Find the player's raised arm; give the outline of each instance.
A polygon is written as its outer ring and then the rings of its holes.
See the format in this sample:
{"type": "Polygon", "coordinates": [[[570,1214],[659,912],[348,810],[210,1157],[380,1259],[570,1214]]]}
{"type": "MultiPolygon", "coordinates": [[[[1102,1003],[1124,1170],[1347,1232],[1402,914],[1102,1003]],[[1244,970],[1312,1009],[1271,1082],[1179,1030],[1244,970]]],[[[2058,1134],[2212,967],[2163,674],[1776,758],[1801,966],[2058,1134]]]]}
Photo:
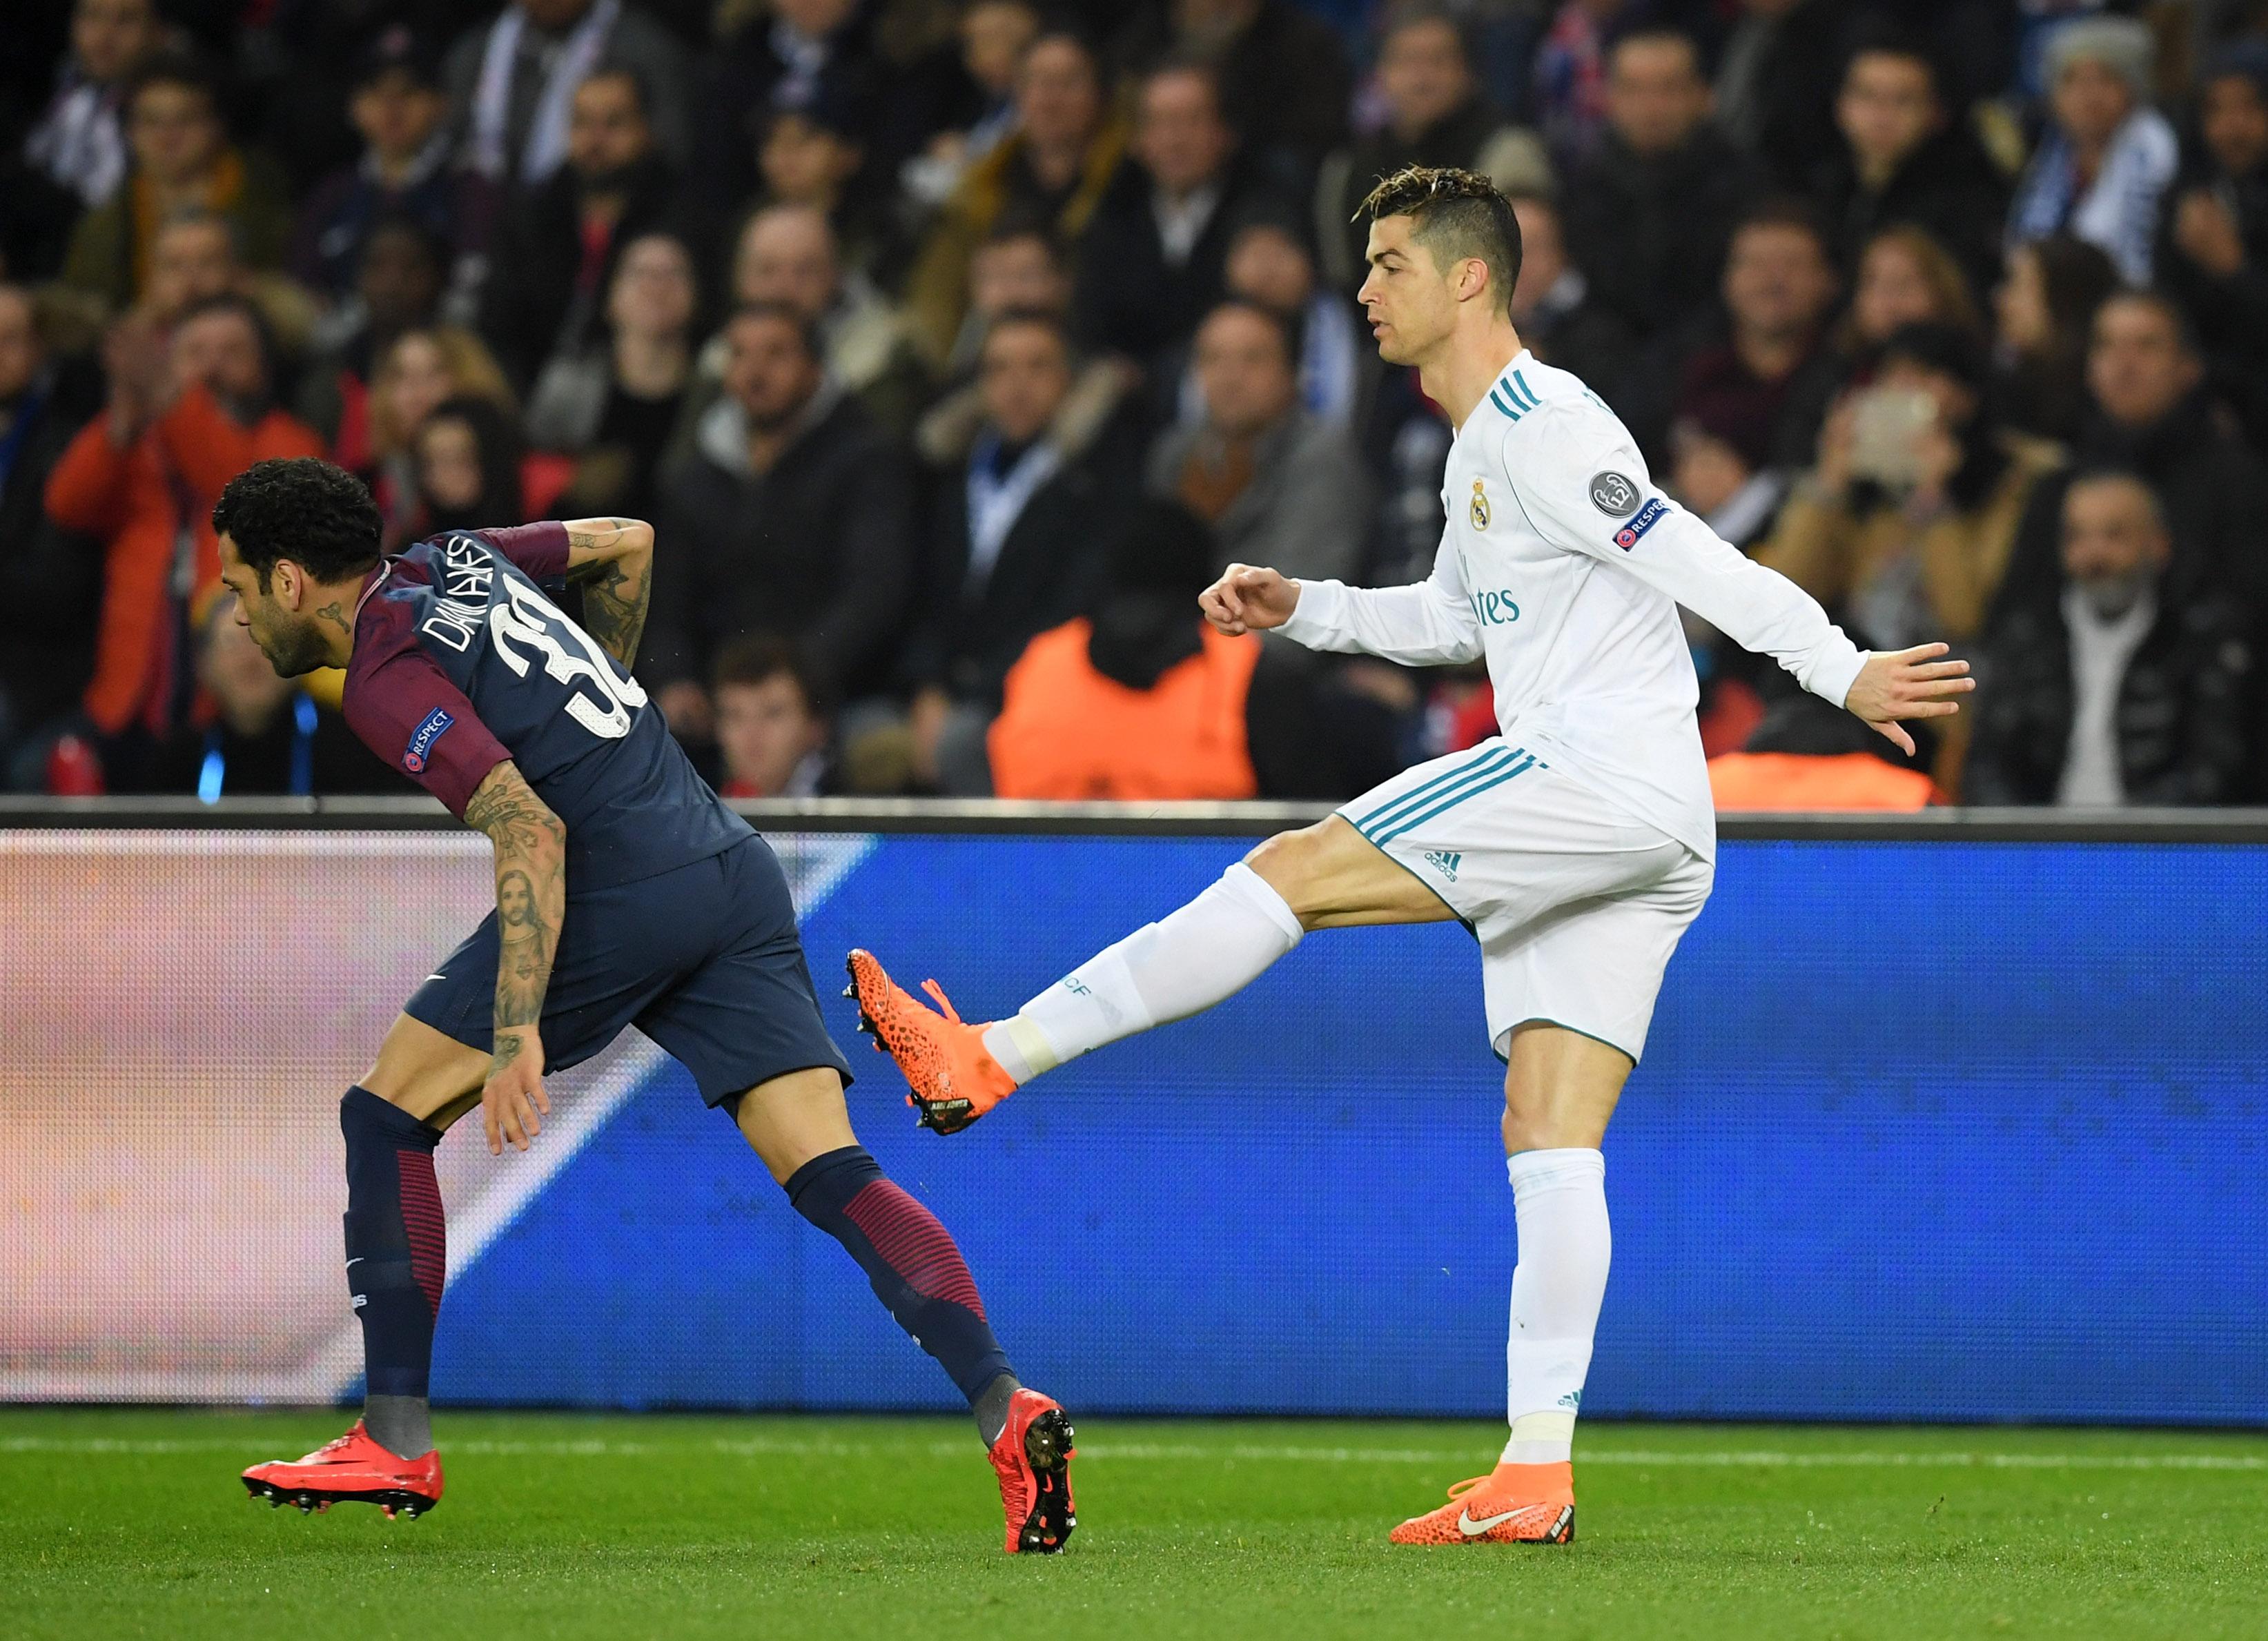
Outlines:
{"type": "Polygon", "coordinates": [[[492,1057],[482,1099],[484,1128],[491,1153],[499,1155],[506,1140],[524,1152],[549,1107],[542,1083],[544,1056],[538,1028],[563,917],[565,828],[557,815],[536,795],[515,764],[508,761],[497,764],[476,788],[464,811],[465,821],[490,837],[495,851],[498,947],[492,1057]]]}
{"type": "Polygon", "coordinates": [[[1641,459],[1616,423],[1605,425],[1578,406],[1546,406],[1542,427],[1519,427],[1519,460],[1507,438],[1507,464],[1521,504],[1539,532],[1565,548],[1620,565],[1706,620],[1752,652],[1771,655],[1808,690],[1852,711],[1911,754],[1915,747],[1900,721],[1950,715],[1959,710],[1958,697],[1974,688],[1966,660],[1948,659],[1944,644],[1876,655],[1858,648],[1804,588],[1748,557],[1648,482],[1641,459]]]}
{"type": "Polygon", "coordinates": [[[568,539],[568,578],[584,588],[584,628],[624,668],[633,666],[650,606],[654,532],[651,525],[633,519],[580,519],[565,524],[568,539]]]}

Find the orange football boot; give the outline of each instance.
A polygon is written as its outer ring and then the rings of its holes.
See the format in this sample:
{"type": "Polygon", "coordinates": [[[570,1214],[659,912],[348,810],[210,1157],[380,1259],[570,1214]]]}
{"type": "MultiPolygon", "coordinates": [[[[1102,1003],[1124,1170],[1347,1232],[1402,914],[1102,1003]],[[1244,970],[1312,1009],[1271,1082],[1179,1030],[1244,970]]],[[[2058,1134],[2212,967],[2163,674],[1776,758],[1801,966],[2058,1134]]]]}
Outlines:
{"type": "Polygon", "coordinates": [[[1056,1401],[1029,1388],[1020,1388],[1012,1394],[1006,1425],[988,1454],[999,1481],[1005,1520],[1005,1553],[1052,1554],[1061,1550],[1077,1524],[1069,1465],[1075,1454],[1073,1426],[1056,1401]]]}
{"type": "Polygon", "coordinates": [[[1569,1544],[1574,1538],[1574,1504],[1570,1462],[1525,1465],[1500,1463],[1491,1475],[1462,1481],[1448,1489],[1448,1504],[1405,1521],[1390,1532],[1389,1540],[1397,1544],[1518,1543],[1569,1544]]]}
{"type": "Polygon", "coordinates": [[[870,952],[854,948],[846,961],[851,984],[844,994],[859,1004],[859,1029],[876,1037],[876,1049],[888,1052],[911,1087],[907,1102],[919,1112],[918,1122],[945,1135],[963,1130],[1013,1092],[1018,1085],[982,1044],[985,1024],[965,1024],[934,980],[924,981],[924,989],[944,1012],[940,1016],[895,984],[870,952]]]}
{"type": "Polygon", "coordinates": [[[359,1419],[347,1433],[296,1461],[268,1461],[247,1468],[241,1476],[252,1498],[266,1498],[274,1508],[294,1502],[302,1512],[326,1512],[336,1501],[377,1504],[389,1519],[398,1512],[412,1519],[433,1508],[441,1498],[445,1480],[437,1450],[415,1459],[402,1459],[371,1438],[359,1419]]]}

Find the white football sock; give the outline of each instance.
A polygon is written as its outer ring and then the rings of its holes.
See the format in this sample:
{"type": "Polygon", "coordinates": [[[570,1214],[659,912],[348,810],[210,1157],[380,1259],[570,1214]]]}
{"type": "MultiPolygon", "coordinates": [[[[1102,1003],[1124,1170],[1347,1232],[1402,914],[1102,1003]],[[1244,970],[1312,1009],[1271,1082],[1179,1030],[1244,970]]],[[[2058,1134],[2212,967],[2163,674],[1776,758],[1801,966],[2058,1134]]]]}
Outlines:
{"type": "Polygon", "coordinates": [[[1502,1461],[1528,1465],[1566,1461],[1608,1277],[1611,1241],[1604,1190],[1602,1154],[1595,1149],[1566,1148],[1523,1152],[1508,1158],[1508,1173],[1515,1197],[1518,1259],[1512,1284],[1507,1359],[1507,1413],[1511,1429],[1502,1461]]]}
{"type": "Polygon", "coordinates": [[[1201,1012],[1240,990],[1297,945],[1303,932],[1299,919],[1279,894],[1248,866],[1238,862],[1189,903],[1110,946],[984,1033],[983,1046],[1019,1084],[1110,1041],[1201,1012]]]}

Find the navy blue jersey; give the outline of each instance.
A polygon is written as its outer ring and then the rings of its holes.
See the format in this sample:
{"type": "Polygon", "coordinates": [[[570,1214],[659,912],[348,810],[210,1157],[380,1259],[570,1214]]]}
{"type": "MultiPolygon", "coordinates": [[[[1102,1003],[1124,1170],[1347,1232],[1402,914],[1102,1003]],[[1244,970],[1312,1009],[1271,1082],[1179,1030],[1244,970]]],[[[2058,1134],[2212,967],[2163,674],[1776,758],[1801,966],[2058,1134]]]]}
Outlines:
{"type": "Polygon", "coordinates": [[[696,774],[637,682],[551,600],[563,583],[569,549],[563,526],[549,522],[511,529],[446,533],[386,559],[373,573],[357,607],[342,703],[346,721],[368,747],[437,796],[459,817],[483,777],[508,758],[564,825],[570,890],[628,883],[711,857],[754,835],[696,774]]]}

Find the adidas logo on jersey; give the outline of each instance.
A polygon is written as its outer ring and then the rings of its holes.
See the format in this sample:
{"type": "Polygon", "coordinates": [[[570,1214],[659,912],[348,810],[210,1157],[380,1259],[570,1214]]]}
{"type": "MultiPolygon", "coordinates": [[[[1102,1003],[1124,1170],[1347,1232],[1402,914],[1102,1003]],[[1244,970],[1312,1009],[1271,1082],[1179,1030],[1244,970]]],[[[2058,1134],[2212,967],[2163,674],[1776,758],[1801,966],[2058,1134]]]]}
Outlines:
{"type": "Polygon", "coordinates": [[[1448,882],[1457,881],[1457,872],[1462,861],[1462,852],[1433,850],[1425,852],[1424,858],[1427,864],[1442,875],[1448,882]]]}

